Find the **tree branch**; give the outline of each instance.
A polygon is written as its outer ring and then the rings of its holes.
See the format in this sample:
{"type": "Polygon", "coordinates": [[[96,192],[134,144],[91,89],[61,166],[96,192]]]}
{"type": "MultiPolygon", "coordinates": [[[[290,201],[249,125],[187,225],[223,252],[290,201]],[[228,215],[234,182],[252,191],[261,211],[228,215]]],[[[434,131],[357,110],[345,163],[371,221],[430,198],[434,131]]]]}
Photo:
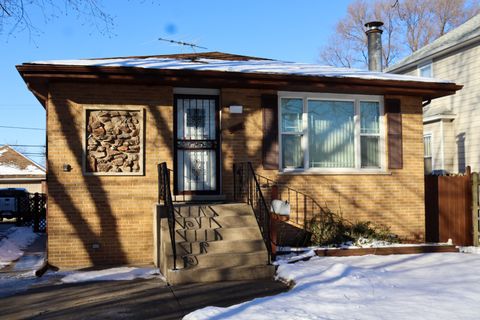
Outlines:
{"type": "Polygon", "coordinates": [[[9,16],[11,16],[10,12],[6,9],[2,3],[0,3],[0,9],[1,9],[9,16]]]}

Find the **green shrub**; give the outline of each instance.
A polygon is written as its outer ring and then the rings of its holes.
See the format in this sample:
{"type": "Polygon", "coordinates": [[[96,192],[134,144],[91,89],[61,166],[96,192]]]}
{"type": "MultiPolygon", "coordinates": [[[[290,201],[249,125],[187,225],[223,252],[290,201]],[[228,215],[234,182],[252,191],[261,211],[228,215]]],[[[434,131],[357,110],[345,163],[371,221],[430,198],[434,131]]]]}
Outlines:
{"type": "Polygon", "coordinates": [[[398,242],[397,236],[391,233],[389,227],[382,225],[377,226],[372,224],[370,221],[359,221],[352,223],[328,209],[322,208],[321,212],[313,217],[307,224],[307,229],[311,234],[311,245],[328,246],[336,246],[347,243],[356,244],[361,242],[364,244],[374,240],[390,242],[398,242]]]}

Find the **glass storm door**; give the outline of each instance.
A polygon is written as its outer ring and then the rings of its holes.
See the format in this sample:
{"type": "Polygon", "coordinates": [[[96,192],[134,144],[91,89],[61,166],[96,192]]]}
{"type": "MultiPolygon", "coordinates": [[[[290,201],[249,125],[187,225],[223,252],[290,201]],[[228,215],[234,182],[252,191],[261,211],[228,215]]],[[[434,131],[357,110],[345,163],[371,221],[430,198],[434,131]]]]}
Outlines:
{"type": "Polygon", "coordinates": [[[176,149],[175,188],[177,193],[206,194],[218,192],[219,179],[218,174],[218,121],[217,112],[218,98],[215,96],[203,96],[175,95],[176,119],[176,124],[175,145],[176,149]]]}

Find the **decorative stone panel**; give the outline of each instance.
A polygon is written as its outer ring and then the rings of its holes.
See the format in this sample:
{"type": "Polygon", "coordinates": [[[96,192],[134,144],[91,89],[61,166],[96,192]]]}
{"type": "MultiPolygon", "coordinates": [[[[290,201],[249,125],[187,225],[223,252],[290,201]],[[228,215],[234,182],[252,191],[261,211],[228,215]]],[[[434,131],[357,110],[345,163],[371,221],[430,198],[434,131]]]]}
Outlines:
{"type": "Polygon", "coordinates": [[[98,174],[123,175],[139,175],[143,174],[143,156],[144,152],[143,139],[143,117],[142,110],[103,110],[86,109],[86,135],[85,158],[85,173],[98,174]]]}

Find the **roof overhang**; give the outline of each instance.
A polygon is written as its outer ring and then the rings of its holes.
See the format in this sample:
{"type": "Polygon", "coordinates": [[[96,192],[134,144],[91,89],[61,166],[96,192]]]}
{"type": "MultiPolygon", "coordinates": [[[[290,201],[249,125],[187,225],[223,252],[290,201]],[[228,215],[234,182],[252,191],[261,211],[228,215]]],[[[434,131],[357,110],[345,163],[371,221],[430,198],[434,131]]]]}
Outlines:
{"type": "Polygon", "coordinates": [[[412,68],[417,68],[417,66],[427,61],[436,59],[443,56],[453,53],[469,46],[477,44],[480,40],[480,35],[472,38],[445,48],[441,48],[440,50],[434,50],[411,60],[407,57],[410,61],[406,62],[401,61],[393,66],[386,69],[386,72],[391,73],[401,73],[406,71],[412,68]]]}
{"type": "Polygon", "coordinates": [[[150,69],[126,67],[82,66],[35,64],[26,63],[16,67],[27,85],[44,107],[48,96],[48,83],[53,82],[92,82],[163,85],[183,87],[218,88],[256,88],[287,91],[303,91],[365,94],[421,96],[423,100],[429,100],[453,94],[464,86],[453,83],[409,81],[376,79],[365,79],[349,77],[336,77],[280,74],[186,70],[150,69]]]}

